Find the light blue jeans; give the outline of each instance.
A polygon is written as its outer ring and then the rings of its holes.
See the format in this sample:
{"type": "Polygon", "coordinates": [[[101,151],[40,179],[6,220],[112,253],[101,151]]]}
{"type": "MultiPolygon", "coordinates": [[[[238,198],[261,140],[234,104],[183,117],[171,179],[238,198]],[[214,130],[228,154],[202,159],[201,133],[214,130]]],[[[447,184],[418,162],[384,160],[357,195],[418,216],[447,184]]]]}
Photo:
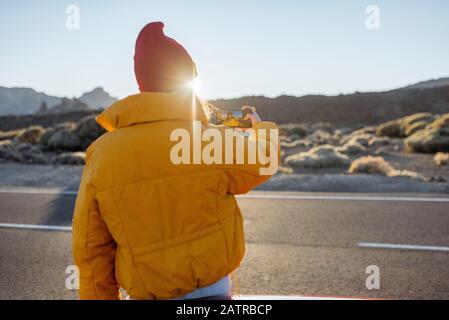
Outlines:
{"type": "MultiPolygon", "coordinates": [[[[218,281],[210,285],[205,287],[199,288],[181,297],[176,298],[172,300],[178,300],[195,299],[207,297],[218,296],[231,296],[231,282],[230,275],[224,277],[218,281]]],[[[126,300],[135,300],[128,295],[126,300]]]]}
{"type": "Polygon", "coordinates": [[[195,299],[214,296],[231,296],[231,280],[229,275],[210,285],[205,287],[199,288],[181,297],[174,299],[175,300],[195,299]]]}

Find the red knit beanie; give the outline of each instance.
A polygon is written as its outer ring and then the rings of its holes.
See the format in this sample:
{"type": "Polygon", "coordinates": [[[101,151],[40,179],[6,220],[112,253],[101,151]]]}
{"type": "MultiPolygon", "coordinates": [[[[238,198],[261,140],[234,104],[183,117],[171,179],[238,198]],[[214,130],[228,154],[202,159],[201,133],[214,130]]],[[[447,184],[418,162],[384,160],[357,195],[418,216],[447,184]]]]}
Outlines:
{"type": "Polygon", "coordinates": [[[140,92],[164,92],[173,91],[184,87],[197,76],[197,72],[195,64],[186,50],[178,43],[175,40],[164,35],[163,31],[164,25],[162,22],[151,22],[142,29],[136,41],[134,60],[134,70],[140,92]]]}

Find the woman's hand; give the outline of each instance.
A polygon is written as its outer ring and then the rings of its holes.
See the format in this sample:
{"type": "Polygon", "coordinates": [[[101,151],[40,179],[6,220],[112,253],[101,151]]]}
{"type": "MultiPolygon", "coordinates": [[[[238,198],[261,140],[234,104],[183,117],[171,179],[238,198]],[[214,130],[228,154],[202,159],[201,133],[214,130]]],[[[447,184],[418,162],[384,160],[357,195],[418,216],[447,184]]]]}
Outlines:
{"type": "Polygon", "coordinates": [[[260,122],[262,121],[256,110],[256,107],[254,106],[245,106],[241,108],[244,109],[242,108],[249,109],[253,112],[252,113],[256,119],[256,122],[260,122]]]}

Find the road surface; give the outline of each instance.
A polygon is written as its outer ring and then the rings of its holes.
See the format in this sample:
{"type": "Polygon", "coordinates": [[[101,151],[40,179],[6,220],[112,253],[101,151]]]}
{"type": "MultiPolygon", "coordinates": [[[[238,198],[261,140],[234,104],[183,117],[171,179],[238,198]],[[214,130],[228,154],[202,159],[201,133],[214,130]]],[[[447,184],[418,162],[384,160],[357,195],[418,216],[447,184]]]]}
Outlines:
{"type": "MultiPolygon", "coordinates": [[[[247,254],[234,282],[239,293],[249,295],[297,295],[387,298],[449,299],[449,195],[339,194],[276,192],[254,192],[238,199],[245,219],[247,254]],[[368,290],[366,286],[366,268],[373,265],[379,268],[380,288],[368,290]]],[[[0,187],[0,299],[77,299],[76,291],[65,288],[67,266],[72,265],[70,224],[76,193],[72,191],[60,192],[54,189],[9,188],[0,187]]]]}

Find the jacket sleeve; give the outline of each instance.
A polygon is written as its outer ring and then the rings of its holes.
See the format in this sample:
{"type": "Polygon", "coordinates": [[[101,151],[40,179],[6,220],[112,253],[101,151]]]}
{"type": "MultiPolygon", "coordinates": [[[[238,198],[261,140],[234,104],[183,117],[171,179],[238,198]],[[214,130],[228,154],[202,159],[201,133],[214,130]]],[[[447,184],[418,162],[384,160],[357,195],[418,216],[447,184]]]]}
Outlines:
{"type": "Polygon", "coordinates": [[[280,156],[278,130],[277,126],[271,122],[262,122],[254,124],[254,133],[250,137],[242,138],[245,152],[243,161],[238,161],[237,151],[239,143],[235,142],[233,147],[234,149],[234,163],[228,172],[229,186],[229,193],[236,195],[246,193],[260,184],[266,181],[277,172],[280,156]],[[256,163],[250,161],[248,153],[252,146],[257,152],[256,163]],[[265,155],[267,163],[261,163],[261,155],[265,155]]]}
{"type": "Polygon", "coordinates": [[[99,207],[95,197],[95,189],[89,184],[90,176],[90,171],[86,163],[83,174],[74,212],[72,241],[73,257],[76,264],[79,270],[79,291],[80,299],[100,299],[104,300],[115,299],[120,299],[119,288],[115,278],[115,264],[116,244],[100,214],[99,207]]]}

